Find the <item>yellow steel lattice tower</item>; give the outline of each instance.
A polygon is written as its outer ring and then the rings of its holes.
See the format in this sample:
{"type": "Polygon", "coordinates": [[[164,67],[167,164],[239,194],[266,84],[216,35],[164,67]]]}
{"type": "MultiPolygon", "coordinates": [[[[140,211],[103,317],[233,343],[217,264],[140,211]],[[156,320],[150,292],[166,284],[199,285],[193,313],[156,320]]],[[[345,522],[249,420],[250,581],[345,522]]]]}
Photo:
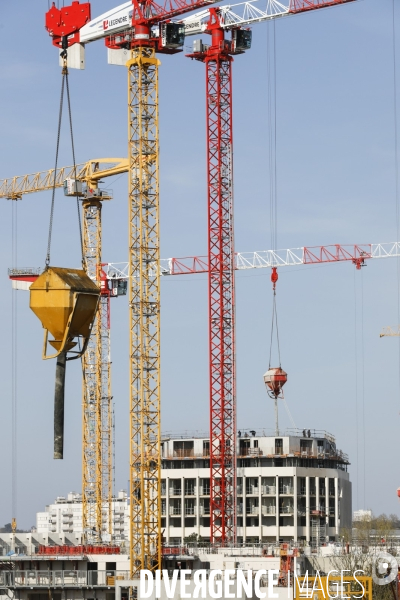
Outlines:
{"type": "MultiPolygon", "coordinates": [[[[102,422],[101,405],[102,390],[101,365],[102,350],[101,345],[102,340],[101,303],[99,307],[86,352],[82,359],[83,381],[83,405],[82,409],[83,423],[82,472],[82,516],[83,538],[85,543],[93,544],[102,540],[102,452],[101,444],[102,440],[101,429],[102,422]]],[[[100,286],[101,242],[101,202],[97,200],[83,201],[83,234],[84,254],[88,276],[100,286]]]]}
{"type": "Polygon", "coordinates": [[[113,463],[112,458],[112,428],[113,422],[112,409],[111,376],[110,315],[110,296],[100,296],[99,310],[101,325],[101,432],[101,490],[102,522],[103,532],[112,536],[112,467],[113,463]]]}
{"type": "Polygon", "coordinates": [[[161,464],[160,423],[160,301],[159,260],[159,178],[158,155],[159,148],[158,133],[158,71],[159,61],[156,57],[154,48],[144,47],[135,47],[127,64],[128,70],[129,160],[129,253],[130,349],[130,505],[131,509],[130,536],[131,577],[137,577],[140,569],[161,569],[160,474],[161,464]]]}

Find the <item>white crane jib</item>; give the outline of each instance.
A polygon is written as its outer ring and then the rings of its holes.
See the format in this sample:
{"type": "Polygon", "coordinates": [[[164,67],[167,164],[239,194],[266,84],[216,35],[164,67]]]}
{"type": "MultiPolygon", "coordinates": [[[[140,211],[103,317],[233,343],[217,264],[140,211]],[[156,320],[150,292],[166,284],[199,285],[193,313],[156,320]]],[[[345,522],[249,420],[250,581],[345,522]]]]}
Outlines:
{"type": "MultiPolygon", "coordinates": [[[[230,5],[220,6],[216,7],[220,21],[220,27],[227,30],[283,16],[288,16],[292,14],[291,9],[292,2],[281,3],[276,0],[264,0],[260,2],[256,0],[230,5]]],[[[185,24],[185,36],[197,35],[206,31],[208,22],[210,17],[210,10],[207,8],[178,22],[185,24]]]]}

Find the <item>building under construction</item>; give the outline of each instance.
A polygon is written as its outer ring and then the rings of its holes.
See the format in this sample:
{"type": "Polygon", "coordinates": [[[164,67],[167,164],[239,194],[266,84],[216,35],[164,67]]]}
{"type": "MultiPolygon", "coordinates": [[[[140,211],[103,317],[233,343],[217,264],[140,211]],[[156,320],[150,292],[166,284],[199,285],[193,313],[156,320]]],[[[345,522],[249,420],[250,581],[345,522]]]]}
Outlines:
{"type": "MultiPolygon", "coordinates": [[[[255,429],[238,430],[236,419],[235,263],[233,197],[232,57],[251,49],[251,26],[260,22],[348,3],[354,0],[289,0],[286,4],[268,0],[264,10],[247,5],[209,7],[216,0],[171,0],[158,4],[152,0],[124,2],[92,20],[90,2],[73,1],[70,6],[50,6],[44,21],[63,68],[55,169],[45,181],[53,193],[45,268],[29,279],[30,306],[44,327],[43,359],[57,358],[54,421],[54,458],[63,459],[65,362],[81,357],[83,370],[82,494],[48,506],[46,524],[35,533],[17,534],[15,514],[12,533],[1,536],[0,595],[26,600],[95,600],[112,600],[121,580],[136,580],[142,570],[219,568],[278,568],[281,586],[294,567],[292,558],[339,539],[340,528],[351,526],[351,490],[347,456],[336,448],[335,437],[325,432],[298,429],[279,434],[277,408],[287,376],[281,367],[276,306],[277,261],[271,264],[274,302],[269,368],[264,377],[269,395],[275,399],[276,435],[267,435],[255,429]],[[160,255],[159,128],[159,55],[183,52],[185,37],[200,34],[210,37],[195,40],[188,57],[206,65],[207,195],[207,249],[209,354],[209,403],[210,431],[202,435],[161,436],[160,255]],[[75,159],[68,68],[85,69],[85,45],[101,40],[106,44],[108,63],[128,67],[128,160],[117,169],[128,174],[128,263],[126,280],[110,285],[103,268],[101,213],[102,200],[108,199],[98,189],[101,161],[94,161],[93,173],[80,174],[75,159]],[[129,301],[129,455],[126,463],[129,474],[129,497],[112,498],[112,412],[109,298],[127,293],[129,301]],[[83,219],[79,223],[82,269],[51,267],[51,246],[55,189],[60,186],[82,206],[83,219]],[[59,174],[58,161],[64,89],[67,97],[73,162],[68,178],[59,174]],[[274,326],[279,354],[277,366],[270,364],[274,326]]],[[[9,189],[4,196],[17,201],[26,193],[39,190],[36,177],[32,181],[23,177],[23,190],[9,189]]],[[[359,268],[367,257],[363,254],[354,264],[359,268]]],[[[106,176],[118,173],[114,166],[106,176]]],[[[277,221],[271,218],[271,232],[277,221]]]]}

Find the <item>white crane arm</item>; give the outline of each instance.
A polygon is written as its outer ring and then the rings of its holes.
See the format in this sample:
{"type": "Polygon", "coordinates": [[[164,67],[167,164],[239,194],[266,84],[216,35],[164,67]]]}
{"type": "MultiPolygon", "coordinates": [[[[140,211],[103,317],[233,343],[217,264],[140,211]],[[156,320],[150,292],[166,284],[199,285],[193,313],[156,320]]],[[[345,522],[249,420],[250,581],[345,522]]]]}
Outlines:
{"type": "Polygon", "coordinates": [[[108,36],[129,29],[132,25],[133,4],[131,0],[128,1],[106,12],[92,20],[80,29],[80,43],[85,44],[108,36]]]}
{"type": "MultiPolygon", "coordinates": [[[[282,3],[277,0],[264,0],[260,2],[253,0],[233,5],[219,6],[218,10],[220,21],[220,26],[224,29],[230,29],[234,27],[248,25],[283,16],[290,14],[290,2],[282,3]]],[[[179,21],[185,25],[185,36],[196,35],[205,31],[210,17],[210,9],[206,9],[179,21]]]]}
{"type": "MultiPolygon", "coordinates": [[[[263,0],[259,3],[258,0],[252,0],[238,4],[222,6],[217,7],[221,29],[231,29],[236,27],[240,27],[280,17],[287,16],[310,10],[323,8],[338,4],[344,4],[355,0],[308,0],[299,3],[298,0],[285,0],[281,2],[277,0],[263,0]]],[[[207,24],[210,18],[210,9],[205,9],[178,22],[184,24],[186,36],[196,35],[205,32],[207,28],[207,24]]]]}

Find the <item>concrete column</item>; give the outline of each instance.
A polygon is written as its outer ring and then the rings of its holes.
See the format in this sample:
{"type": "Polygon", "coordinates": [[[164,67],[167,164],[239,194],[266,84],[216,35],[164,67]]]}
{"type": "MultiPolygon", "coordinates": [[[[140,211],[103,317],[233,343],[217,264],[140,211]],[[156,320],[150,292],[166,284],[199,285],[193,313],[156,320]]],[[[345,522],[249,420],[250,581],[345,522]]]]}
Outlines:
{"type": "Polygon", "coordinates": [[[309,476],[306,476],[306,540],[309,544],[311,540],[310,531],[310,483],[309,476]]]}
{"type": "Polygon", "coordinates": [[[325,495],[326,515],[326,525],[327,535],[329,538],[329,477],[325,477],[325,495]]]}
{"type": "Polygon", "coordinates": [[[243,518],[243,543],[247,542],[246,541],[246,478],[243,474],[242,480],[243,492],[243,512],[242,510],[243,518]]]}
{"type": "Polygon", "coordinates": [[[170,533],[170,517],[169,512],[170,508],[169,506],[169,502],[170,484],[169,477],[166,477],[166,529],[166,533],[165,537],[169,543],[170,533]]]}
{"type": "Polygon", "coordinates": [[[279,507],[279,477],[280,476],[276,475],[276,484],[275,482],[276,488],[276,542],[279,542],[280,535],[279,518],[279,512],[280,514],[279,507]]]}
{"type": "Polygon", "coordinates": [[[316,510],[318,510],[318,512],[320,508],[320,504],[319,487],[319,476],[315,477],[315,481],[316,497],[316,510]]]}
{"type": "Polygon", "coordinates": [[[298,530],[298,506],[297,485],[297,478],[296,474],[293,474],[293,495],[294,517],[294,541],[297,541],[299,539],[298,530]]]}
{"type": "Polygon", "coordinates": [[[338,483],[339,483],[338,475],[337,475],[334,480],[335,486],[335,532],[336,538],[338,541],[339,535],[339,487],[338,483]]]}
{"type": "Polygon", "coordinates": [[[185,536],[185,478],[181,476],[181,514],[182,514],[181,518],[182,536],[181,540],[182,544],[185,536]]]}
{"type": "Polygon", "coordinates": [[[196,484],[196,531],[199,536],[200,534],[200,477],[201,476],[197,475],[196,484]]]}
{"type": "Polygon", "coordinates": [[[258,478],[259,496],[259,536],[260,544],[262,541],[262,495],[261,491],[262,479],[260,474],[258,478]]]}

